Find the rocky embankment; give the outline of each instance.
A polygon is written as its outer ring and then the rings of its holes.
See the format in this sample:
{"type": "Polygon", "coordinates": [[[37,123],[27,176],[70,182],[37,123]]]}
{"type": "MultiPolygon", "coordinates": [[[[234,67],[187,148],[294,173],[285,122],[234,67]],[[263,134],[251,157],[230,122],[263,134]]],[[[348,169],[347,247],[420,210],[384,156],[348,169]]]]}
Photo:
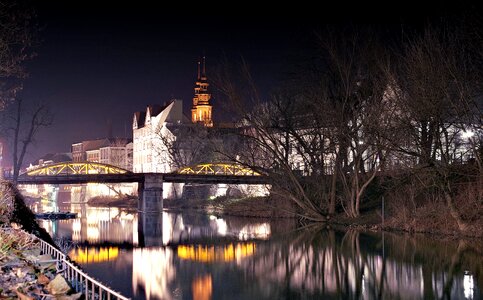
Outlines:
{"type": "Polygon", "coordinates": [[[65,279],[57,273],[56,263],[50,255],[42,255],[38,238],[22,230],[11,227],[3,226],[0,231],[0,299],[5,299],[18,298],[23,300],[34,299],[43,299],[48,296],[59,299],[78,299],[83,295],[80,293],[75,294],[65,279]]]}
{"type": "Polygon", "coordinates": [[[46,231],[37,224],[31,211],[26,207],[20,194],[10,182],[0,181],[0,299],[20,299],[24,300],[52,298],[61,299],[78,299],[82,297],[81,293],[75,294],[65,279],[57,272],[56,263],[50,255],[42,255],[38,237],[54,245],[52,240],[46,231]]]}

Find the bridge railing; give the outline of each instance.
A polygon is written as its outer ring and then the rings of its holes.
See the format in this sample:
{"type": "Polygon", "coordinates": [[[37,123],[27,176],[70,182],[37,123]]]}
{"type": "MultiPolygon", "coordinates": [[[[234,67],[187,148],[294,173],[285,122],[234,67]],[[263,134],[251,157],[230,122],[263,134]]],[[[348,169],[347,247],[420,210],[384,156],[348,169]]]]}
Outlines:
{"type": "Polygon", "coordinates": [[[245,166],[239,164],[233,163],[201,163],[201,164],[190,166],[184,167],[174,172],[178,174],[195,175],[212,175],[245,176],[260,176],[263,175],[245,166]]]}
{"type": "Polygon", "coordinates": [[[57,262],[57,266],[60,270],[60,272],[76,292],[83,292],[85,299],[119,299],[126,300],[130,299],[104,285],[88,275],[68,260],[66,255],[54,247],[43,240],[39,239],[42,252],[46,254],[50,254],[57,262]]]}

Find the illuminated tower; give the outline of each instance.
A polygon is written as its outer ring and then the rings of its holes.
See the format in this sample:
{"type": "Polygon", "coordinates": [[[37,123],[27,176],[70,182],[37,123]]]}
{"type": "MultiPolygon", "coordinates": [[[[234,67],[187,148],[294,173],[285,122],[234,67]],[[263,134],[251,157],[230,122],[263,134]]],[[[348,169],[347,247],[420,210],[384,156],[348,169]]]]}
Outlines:
{"type": "Polygon", "coordinates": [[[212,94],[208,93],[208,85],[206,74],[206,64],[205,57],[203,57],[202,62],[198,62],[198,74],[196,83],[195,92],[193,99],[192,116],[192,123],[201,123],[207,127],[213,127],[212,114],[212,107],[209,102],[212,94]]]}

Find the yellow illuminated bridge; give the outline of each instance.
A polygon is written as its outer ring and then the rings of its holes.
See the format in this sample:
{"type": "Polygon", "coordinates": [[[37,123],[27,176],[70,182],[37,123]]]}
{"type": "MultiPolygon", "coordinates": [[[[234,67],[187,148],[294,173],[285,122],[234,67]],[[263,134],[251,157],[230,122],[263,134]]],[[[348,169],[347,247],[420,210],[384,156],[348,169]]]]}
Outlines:
{"type": "Polygon", "coordinates": [[[61,162],[40,167],[23,173],[29,176],[39,176],[45,175],[49,176],[64,175],[70,175],[93,174],[122,174],[131,173],[131,172],[112,165],[103,164],[94,162],[61,162]]]}
{"type": "MultiPolygon", "coordinates": [[[[111,165],[94,162],[62,162],[44,166],[24,172],[22,175],[33,176],[49,176],[66,175],[99,174],[133,174],[130,171],[111,165]]],[[[185,167],[173,172],[172,174],[199,175],[249,176],[260,176],[261,174],[247,167],[233,163],[204,163],[196,165],[185,167]]]]}
{"type": "Polygon", "coordinates": [[[247,167],[243,166],[239,164],[231,163],[204,163],[193,166],[185,167],[178,170],[174,173],[182,174],[205,175],[222,175],[245,176],[260,176],[259,173],[247,167]]]}
{"type": "Polygon", "coordinates": [[[190,183],[213,184],[223,183],[230,184],[266,184],[269,182],[268,177],[261,174],[243,165],[231,163],[203,163],[191,166],[184,167],[171,173],[136,173],[111,165],[94,162],[62,162],[39,167],[27,171],[19,175],[17,183],[24,184],[74,184],[94,182],[101,183],[138,182],[145,182],[145,177],[161,176],[163,182],[175,182],[190,183]]]}

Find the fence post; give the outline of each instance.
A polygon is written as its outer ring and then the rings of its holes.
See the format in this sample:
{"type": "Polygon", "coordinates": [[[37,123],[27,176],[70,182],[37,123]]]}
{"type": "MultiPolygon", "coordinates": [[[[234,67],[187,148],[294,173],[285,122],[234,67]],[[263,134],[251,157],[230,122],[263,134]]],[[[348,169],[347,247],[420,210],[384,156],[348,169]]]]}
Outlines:
{"type": "Polygon", "coordinates": [[[382,220],[382,227],[384,227],[385,213],[384,200],[384,196],[382,196],[382,214],[381,212],[382,220]]]}

